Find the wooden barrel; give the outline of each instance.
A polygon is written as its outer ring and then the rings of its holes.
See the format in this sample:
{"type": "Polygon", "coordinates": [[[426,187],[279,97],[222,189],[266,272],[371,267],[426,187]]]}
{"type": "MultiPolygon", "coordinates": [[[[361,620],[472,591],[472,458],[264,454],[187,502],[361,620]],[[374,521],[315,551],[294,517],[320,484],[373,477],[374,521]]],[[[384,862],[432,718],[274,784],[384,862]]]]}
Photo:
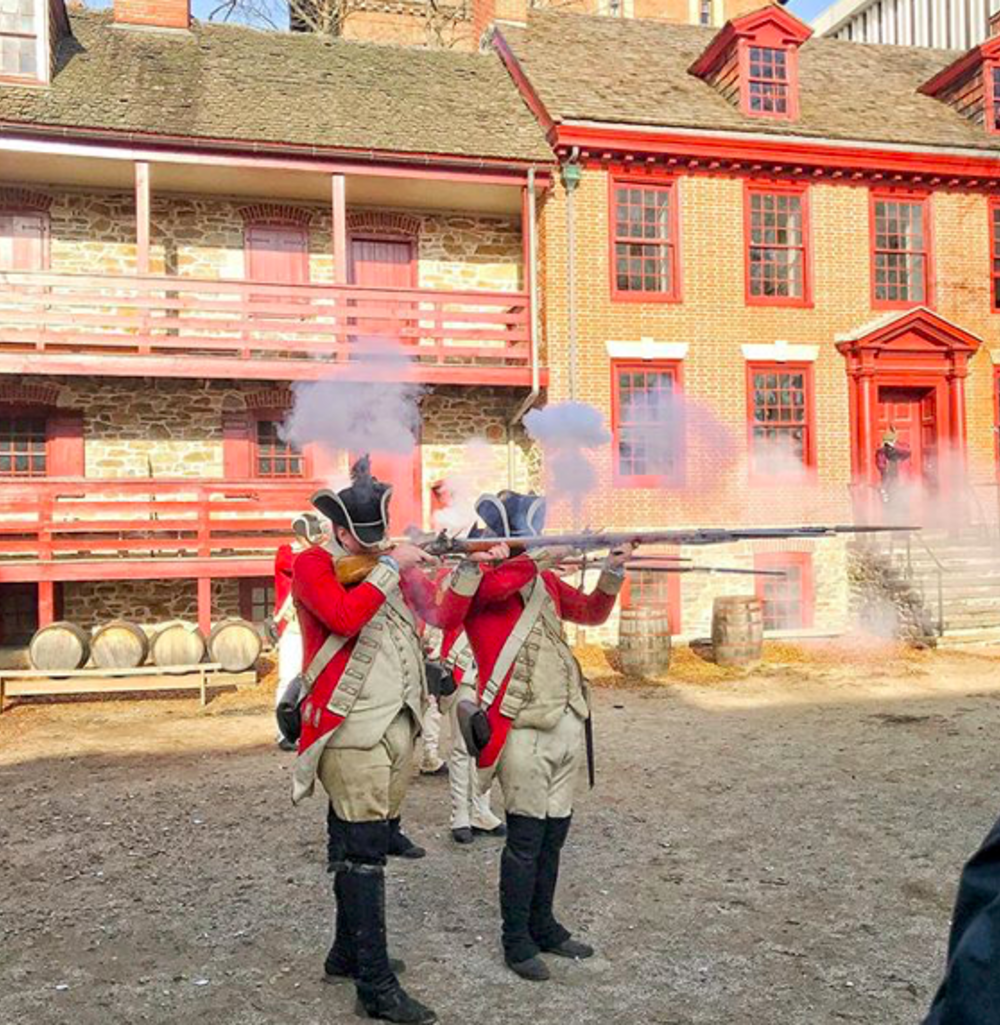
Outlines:
{"type": "Polygon", "coordinates": [[[182,622],[174,622],[163,625],[155,634],[150,645],[151,660],[158,666],[167,667],[182,665],[192,665],[200,663],[204,658],[206,648],[204,636],[195,624],[182,622]]]}
{"type": "Polygon", "coordinates": [[[649,677],[665,674],[669,668],[671,656],[671,636],[669,618],[666,609],[647,607],[622,609],[619,622],[619,661],[622,671],[626,676],[649,677]]]}
{"type": "Polygon", "coordinates": [[[91,643],[91,653],[95,666],[108,669],[133,668],[143,665],[149,652],[149,640],[142,628],[136,624],[123,620],[112,620],[95,630],[91,643]]]}
{"type": "Polygon", "coordinates": [[[218,623],[213,627],[208,640],[208,648],[210,661],[218,663],[228,672],[240,672],[253,668],[262,650],[262,639],[257,629],[248,621],[238,618],[229,618],[218,623]]]}
{"type": "Polygon", "coordinates": [[[31,639],[29,647],[29,657],[32,667],[38,670],[49,671],[82,669],[86,664],[90,655],[90,639],[88,633],[76,624],[60,620],[38,630],[31,639]]]}
{"type": "Polygon", "coordinates": [[[743,666],[759,661],[762,655],[763,633],[763,603],[758,597],[719,597],[713,602],[712,641],[715,663],[725,666],[743,666]]]}

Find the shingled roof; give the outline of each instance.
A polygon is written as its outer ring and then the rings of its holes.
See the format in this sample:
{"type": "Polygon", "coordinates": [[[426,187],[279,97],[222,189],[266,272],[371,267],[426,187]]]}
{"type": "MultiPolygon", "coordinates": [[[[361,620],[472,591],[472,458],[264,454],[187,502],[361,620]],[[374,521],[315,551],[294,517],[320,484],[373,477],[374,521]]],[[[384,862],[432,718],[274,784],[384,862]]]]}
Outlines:
{"type": "Polygon", "coordinates": [[[114,26],[108,12],[75,12],[71,16],[73,35],[60,41],[57,71],[49,88],[27,88],[0,83],[0,122],[204,139],[531,161],[553,160],[542,132],[495,55],[395,47],[340,41],[307,34],[264,32],[237,26],[195,23],[189,34],[140,31],[114,26]]]}
{"type": "Polygon", "coordinates": [[[918,87],[961,55],[957,51],[873,45],[814,37],[799,49],[800,117],[794,122],[745,116],[710,85],[687,71],[708,45],[717,30],[695,26],[534,11],[525,28],[504,25],[501,32],[551,117],[557,122],[580,121],[731,131],[891,144],[1000,150],[1000,137],[989,134],[945,104],[918,92],[918,87]]]}

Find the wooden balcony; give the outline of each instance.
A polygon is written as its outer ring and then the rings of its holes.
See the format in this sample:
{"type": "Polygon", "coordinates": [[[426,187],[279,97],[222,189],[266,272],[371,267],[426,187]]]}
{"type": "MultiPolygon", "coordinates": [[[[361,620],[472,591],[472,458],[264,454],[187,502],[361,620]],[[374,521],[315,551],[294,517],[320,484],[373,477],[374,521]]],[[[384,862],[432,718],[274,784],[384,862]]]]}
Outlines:
{"type": "Polygon", "coordinates": [[[528,386],[532,380],[531,308],[527,292],[446,291],[310,284],[294,285],[171,277],[0,271],[0,374],[40,374],[280,380],[324,379],[340,375],[385,377],[385,365],[364,356],[390,352],[392,375],[423,383],[528,386]]]}
{"type": "Polygon", "coordinates": [[[0,480],[0,582],[271,576],[277,545],[289,540],[291,518],[308,506],[308,497],[323,484],[316,481],[165,479],[63,479],[0,480]]]}

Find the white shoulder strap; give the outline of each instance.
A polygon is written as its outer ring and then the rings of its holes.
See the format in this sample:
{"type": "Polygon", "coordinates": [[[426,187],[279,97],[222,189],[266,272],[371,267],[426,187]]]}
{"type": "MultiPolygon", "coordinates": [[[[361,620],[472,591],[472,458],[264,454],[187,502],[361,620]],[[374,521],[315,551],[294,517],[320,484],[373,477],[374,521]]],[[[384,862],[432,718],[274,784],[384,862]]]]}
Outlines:
{"type": "Polygon", "coordinates": [[[530,593],[526,598],[524,608],[500,652],[494,665],[490,678],[487,682],[480,700],[481,707],[488,709],[495,699],[508,673],[515,662],[542,612],[547,593],[546,587],[540,576],[532,582],[530,593]]]}
{"type": "Polygon", "coordinates": [[[302,674],[305,684],[302,691],[302,698],[310,693],[316,681],[339,651],[347,644],[350,638],[331,633],[317,652],[302,674]]]}
{"type": "Polygon", "coordinates": [[[295,613],[294,600],[293,595],[289,592],[274,618],[274,622],[278,623],[290,620],[295,613]]]}

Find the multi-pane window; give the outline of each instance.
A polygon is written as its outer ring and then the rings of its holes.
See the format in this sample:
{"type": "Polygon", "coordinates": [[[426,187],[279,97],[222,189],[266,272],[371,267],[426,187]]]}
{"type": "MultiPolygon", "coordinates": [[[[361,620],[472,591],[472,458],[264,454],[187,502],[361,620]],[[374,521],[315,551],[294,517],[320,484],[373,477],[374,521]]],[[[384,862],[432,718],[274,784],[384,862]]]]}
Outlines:
{"type": "Polygon", "coordinates": [[[993,309],[1000,310],[1000,204],[991,206],[991,296],[993,309]]]}
{"type": "Polygon", "coordinates": [[[757,595],[763,602],[763,627],[765,631],[803,629],[811,626],[813,618],[811,572],[811,560],[808,555],[799,553],[759,555],[755,558],[755,569],[781,572],[783,576],[761,576],[757,578],[757,595]]]}
{"type": "Polygon", "coordinates": [[[273,582],[259,581],[250,581],[248,609],[250,621],[254,623],[262,623],[272,614],[275,604],[275,587],[273,582]]]}
{"type": "Polygon", "coordinates": [[[614,285],[616,293],[674,298],[676,294],[675,192],[672,186],[617,182],[613,187],[613,228],[614,285]]]}
{"type": "Polygon", "coordinates": [[[0,0],[0,76],[38,77],[37,57],[37,45],[36,0],[0,0]]]}
{"type": "Polygon", "coordinates": [[[629,607],[666,608],[670,605],[670,574],[665,572],[641,570],[629,572],[629,607]]]}
{"type": "Polygon", "coordinates": [[[711,25],[712,19],[712,0],[700,0],[699,19],[701,26],[707,26],[711,25]]]}
{"type": "Polygon", "coordinates": [[[750,113],[763,114],[786,115],[789,111],[789,74],[788,55],[785,49],[768,47],[750,46],[749,51],[749,72],[747,82],[747,104],[750,113]]]}
{"type": "Polygon", "coordinates": [[[304,465],[302,453],[298,448],[281,438],[279,433],[280,423],[272,420],[258,420],[256,426],[256,476],[261,477],[283,478],[292,477],[300,477],[304,475],[304,465]]]}
{"type": "Polygon", "coordinates": [[[748,286],[750,298],[784,301],[804,300],[806,296],[806,238],[804,197],[801,193],[761,191],[754,189],[749,192],[748,286]]]}
{"type": "Polygon", "coordinates": [[[47,468],[46,453],[47,432],[45,418],[17,416],[13,417],[0,417],[0,477],[45,477],[47,468]]]}
{"type": "Polygon", "coordinates": [[[808,370],[802,367],[776,367],[751,367],[749,372],[751,433],[751,462],[754,475],[767,477],[800,475],[812,461],[808,370]]]}
{"type": "Polygon", "coordinates": [[[614,368],[614,423],[616,474],[617,478],[629,478],[635,483],[654,483],[665,478],[676,478],[680,472],[683,447],[683,426],[677,401],[677,382],[675,368],[661,366],[616,364],[614,368]]]}
{"type": "Polygon", "coordinates": [[[883,304],[918,304],[928,301],[928,260],[929,256],[927,210],[925,202],[920,199],[912,200],[883,197],[876,197],[873,203],[874,229],[874,248],[873,257],[875,302],[883,304]]]}
{"type": "Polygon", "coordinates": [[[989,91],[986,119],[989,131],[1000,132],[1000,65],[993,65],[988,70],[987,80],[989,91]]]}

